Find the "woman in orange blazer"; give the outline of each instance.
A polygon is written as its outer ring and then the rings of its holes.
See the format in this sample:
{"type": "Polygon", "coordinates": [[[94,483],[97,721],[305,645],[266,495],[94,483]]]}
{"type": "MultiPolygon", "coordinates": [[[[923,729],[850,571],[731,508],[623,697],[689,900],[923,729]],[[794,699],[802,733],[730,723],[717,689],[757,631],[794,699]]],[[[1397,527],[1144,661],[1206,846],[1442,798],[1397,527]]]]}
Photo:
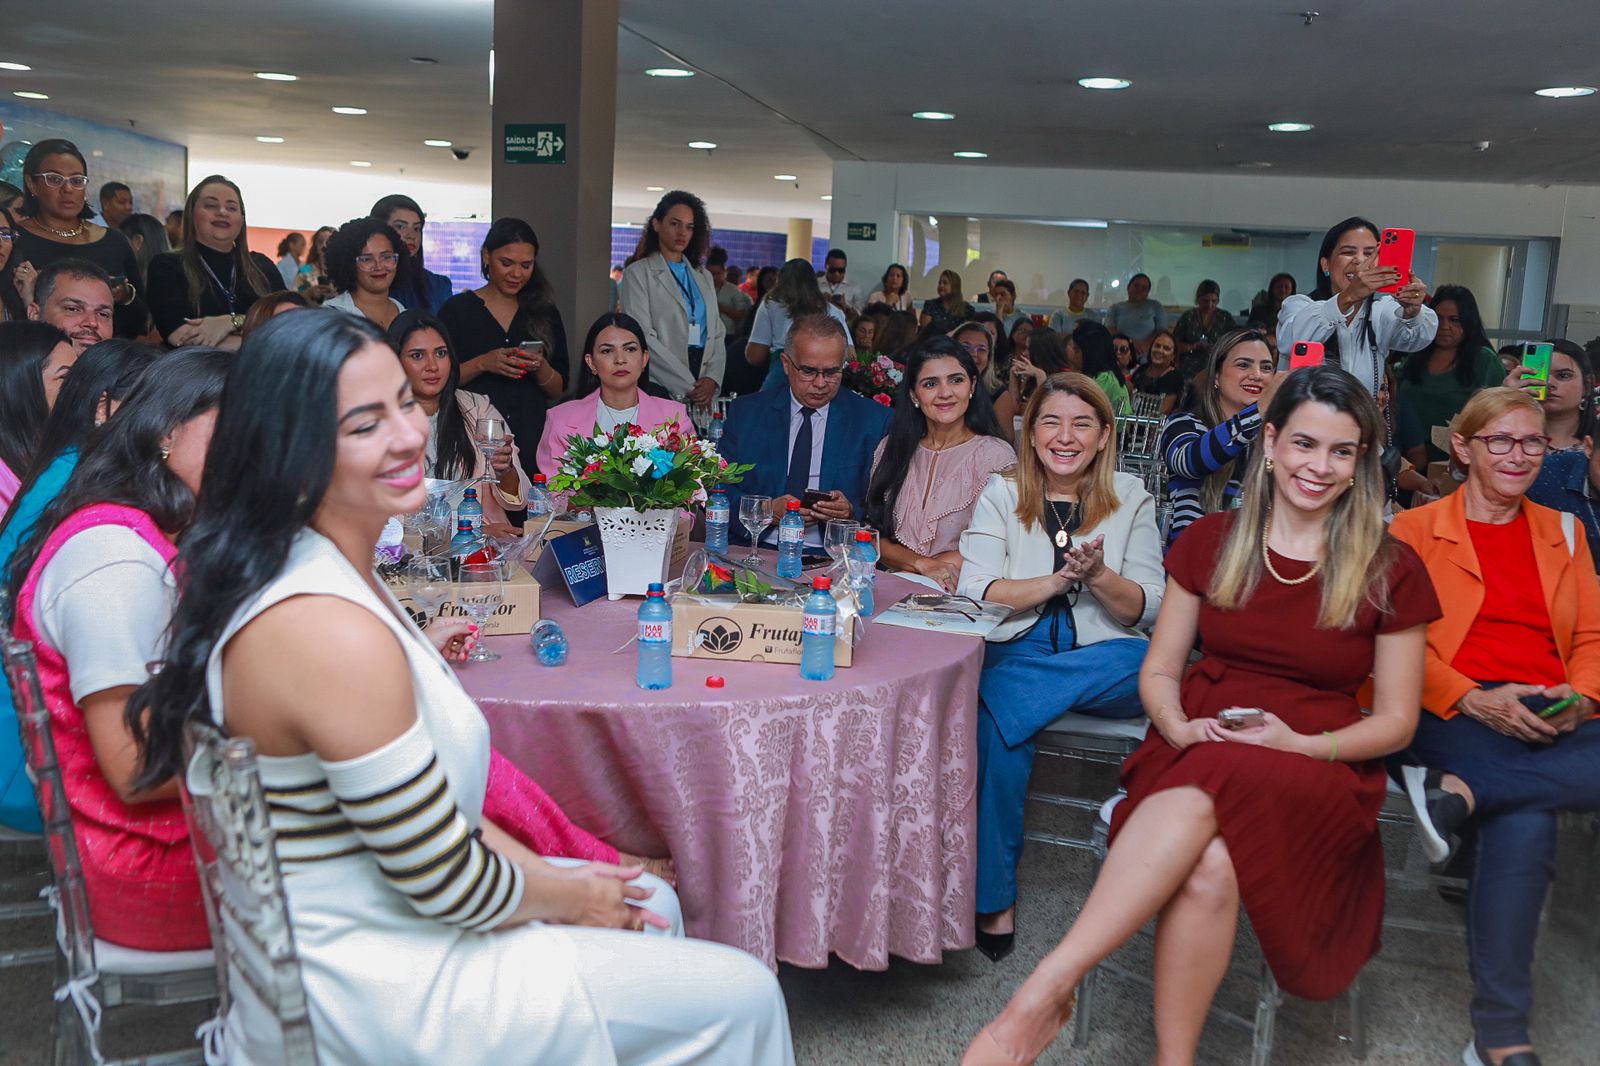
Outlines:
{"type": "Polygon", "coordinates": [[[1500,387],[1479,391],[1452,423],[1452,453],[1469,474],[1461,489],[1445,499],[1396,516],[1390,532],[1416,549],[1430,573],[1445,616],[1428,627],[1422,715],[1402,772],[1431,858],[1440,862],[1450,854],[1453,833],[1471,819],[1479,832],[1468,907],[1468,945],[1475,990],[1471,1009],[1474,1037],[1462,1060],[1470,1066],[1538,1066],[1526,1024],[1531,1005],[1531,966],[1538,921],[1553,870],[1558,810],[1600,811],[1600,586],[1582,527],[1569,516],[1525,500],[1549,444],[1542,409],[1524,391],[1500,387]]]}

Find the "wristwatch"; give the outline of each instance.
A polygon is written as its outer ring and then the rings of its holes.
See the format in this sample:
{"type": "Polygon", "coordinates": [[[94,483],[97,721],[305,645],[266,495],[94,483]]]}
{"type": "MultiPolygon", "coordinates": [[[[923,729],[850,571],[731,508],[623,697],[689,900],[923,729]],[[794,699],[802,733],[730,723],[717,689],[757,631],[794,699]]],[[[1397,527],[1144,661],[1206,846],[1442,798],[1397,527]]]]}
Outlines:
{"type": "Polygon", "coordinates": [[[235,312],[230,315],[232,326],[232,333],[241,333],[246,317],[244,314],[235,312]]]}

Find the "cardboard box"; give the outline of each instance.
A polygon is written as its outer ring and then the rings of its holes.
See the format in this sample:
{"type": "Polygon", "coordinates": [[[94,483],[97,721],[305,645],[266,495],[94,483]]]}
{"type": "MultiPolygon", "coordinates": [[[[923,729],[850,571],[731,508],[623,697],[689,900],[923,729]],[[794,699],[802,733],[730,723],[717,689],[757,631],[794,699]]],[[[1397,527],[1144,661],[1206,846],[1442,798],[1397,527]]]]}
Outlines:
{"type": "Polygon", "coordinates": [[[1459,489],[1462,483],[1457,481],[1451,472],[1449,462],[1433,462],[1428,465],[1427,477],[1440,487],[1442,495],[1447,496],[1459,489]]]}
{"type": "MultiPolygon", "coordinates": [[[[518,567],[505,583],[505,598],[503,603],[485,623],[482,630],[483,636],[520,635],[529,634],[540,617],[541,586],[526,570],[518,567]]],[[[453,593],[440,607],[435,618],[471,620],[466,611],[457,605],[457,594],[453,593]]],[[[389,582],[390,590],[413,617],[417,618],[417,607],[402,582],[389,582]]]]}
{"type": "MultiPolygon", "coordinates": [[[[728,661],[758,661],[798,666],[801,660],[802,608],[737,602],[710,604],[679,598],[673,601],[673,656],[728,661]]],[[[849,667],[853,660],[853,648],[842,631],[836,638],[834,659],[836,667],[849,667]]]]}

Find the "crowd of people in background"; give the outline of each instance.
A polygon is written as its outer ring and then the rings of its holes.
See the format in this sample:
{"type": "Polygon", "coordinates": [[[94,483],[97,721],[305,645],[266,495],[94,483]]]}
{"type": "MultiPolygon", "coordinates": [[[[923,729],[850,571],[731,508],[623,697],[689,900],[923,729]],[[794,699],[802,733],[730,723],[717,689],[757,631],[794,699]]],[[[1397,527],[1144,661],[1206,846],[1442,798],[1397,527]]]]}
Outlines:
{"type": "MultiPolygon", "coordinates": [[[[741,268],[715,243],[705,203],[688,191],[667,192],[649,215],[633,256],[613,270],[605,312],[570,335],[528,220],[496,219],[479,248],[483,285],[459,292],[424,264],[426,211],[410,196],[386,195],[363,217],[282,239],[273,258],[250,249],[245,191],[222,175],[204,177],[166,220],[139,213],[126,184],[106,182],[91,210],[87,160],[69,141],[44,140],[27,153],[21,198],[0,213],[0,559],[13,630],[48,649],[52,716],[62,723],[74,811],[109,843],[85,852],[96,933],[131,946],[180,948],[206,941],[175,798],[181,720],[224,711],[204,672],[231,640],[228,726],[303,755],[278,760],[275,788],[320,788],[329,810],[373,784],[427,790],[434,744],[485,799],[488,829],[465,844],[470,867],[505,879],[470,915],[434,912],[413,886],[372,867],[348,899],[335,853],[285,851],[314,885],[316,919],[338,927],[382,926],[420,967],[451,965],[472,979],[524,975],[472,1028],[508,1041],[539,1027],[579,1058],[610,1041],[621,1058],[633,985],[673,973],[644,999],[679,1024],[651,1038],[671,1042],[724,1018],[748,1062],[788,1062],[788,1033],[771,976],[710,944],[652,941],[625,950],[637,979],[583,960],[533,979],[512,953],[546,956],[551,922],[637,929],[634,903],[652,894],[672,927],[671,863],[626,856],[574,829],[581,848],[499,830],[492,812],[533,791],[487,749],[415,727],[475,715],[459,688],[424,670],[438,655],[376,601],[364,577],[363,532],[420,501],[395,470],[491,481],[481,501],[495,529],[519,526],[534,476],[552,474],[572,436],[675,421],[730,396],[721,448],[753,470],[729,497],[766,496],[775,522],[796,504],[816,545],[829,519],[865,521],[882,534],[881,564],[937,588],[1006,605],[1011,615],[987,640],[978,714],[978,940],[986,955],[1003,959],[1014,937],[1023,804],[1036,734],[1062,713],[1149,718],[1153,729],[1128,764],[1105,865],[1078,921],[969,1050],[969,1061],[1032,1061],[1064,1022],[1082,974],[1155,915],[1171,932],[1157,947],[1158,1032],[1172,1062],[1192,1054],[1243,903],[1283,989],[1324,999],[1344,989],[1376,947],[1383,885],[1376,821],[1387,757],[1441,860],[1470,823],[1478,828],[1469,927],[1500,934],[1472,940],[1474,1062],[1502,1066],[1531,1051],[1529,967],[1560,809],[1599,809],[1600,591],[1591,547],[1600,534],[1592,352],[1556,339],[1547,378],[1534,381],[1519,346],[1496,353],[1472,292],[1378,265],[1379,227],[1354,216],[1327,230],[1308,293],[1282,272],[1235,317],[1210,278],[1177,313],[1152,298],[1148,274],[1127,278],[1125,300],[1094,310],[1081,277],[1052,312],[1023,313],[1011,278],[995,270],[975,295],[947,268],[919,304],[904,264],[856,279],[845,251],[741,268]],[[1119,426],[1135,416],[1159,419],[1160,495],[1119,465],[1119,426]],[[351,697],[341,654],[385,711],[343,736],[304,711],[351,697]],[[844,386],[848,368],[882,357],[899,375],[877,403],[844,386]],[[518,1018],[518,996],[562,995],[587,1006],[560,1020],[518,1018]],[[344,590],[341,609],[280,606],[321,583],[344,590]],[[481,417],[504,418],[511,432],[486,456],[468,429],[481,417]],[[539,855],[589,859],[587,879],[549,873],[539,855]],[[1321,344],[1325,365],[1290,372],[1291,347],[1321,344]],[[292,693],[274,679],[286,654],[310,664],[292,693]],[[1326,887],[1312,907],[1284,903],[1306,877],[1326,887]],[[1228,711],[1268,706],[1245,730],[1225,727],[1228,711]],[[1571,698],[1570,708],[1545,719],[1526,700],[1571,698]],[[338,760],[374,754],[368,779],[338,760]],[[203,597],[176,588],[174,556],[203,597]],[[120,839],[139,840],[139,861],[115,853],[120,839]],[[471,940],[460,929],[514,931],[471,940]]],[[[373,1039],[350,1020],[382,998],[370,965],[315,937],[303,945],[309,972],[325,977],[318,1035],[360,1059],[373,1039]]],[[[395,1030],[424,1041],[425,993],[383,1007],[395,1030]]],[[[385,843],[341,821],[322,827],[354,852],[385,843]]],[[[26,787],[0,801],[6,822],[27,819],[26,787]]]]}

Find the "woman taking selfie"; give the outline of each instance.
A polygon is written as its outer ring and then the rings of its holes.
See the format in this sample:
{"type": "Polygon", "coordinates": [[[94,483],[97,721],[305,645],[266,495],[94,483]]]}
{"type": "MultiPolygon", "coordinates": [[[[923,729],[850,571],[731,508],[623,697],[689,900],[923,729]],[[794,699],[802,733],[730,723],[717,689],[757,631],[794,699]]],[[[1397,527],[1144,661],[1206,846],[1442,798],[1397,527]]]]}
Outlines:
{"type": "MultiPolygon", "coordinates": [[[[133,697],[133,710],[143,714],[140,785],[185,771],[181,732],[189,720],[213,723],[256,744],[262,783],[272,797],[277,855],[294,890],[290,915],[319,1052],[331,1061],[486,1064],[540,1057],[563,1062],[641,1062],[698,1049],[707,1063],[792,1063],[783,998],[772,973],[743,953],[705,942],[631,936],[649,921],[633,904],[646,893],[624,883],[639,871],[598,863],[556,870],[482,817],[489,758],[488,726],[455,677],[370,569],[374,546],[387,519],[422,507],[426,424],[395,358],[369,322],[310,310],[277,318],[253,336],[228,383],[205,471],[206,490],[184,542],[185,583],[163,669],[133,697]],[[360,706],[361,715],[328,714],[327,708],[360,706]],[[418,981],[418,974],[447,974],[447,982],[418,981]]],[[[225,1034],[230,1057],[272,1060],[276,1028],[247,997],[234,999],[225,1034]]]]}
{"type": "Polygon", "coordinates": [[[1027,404],[1015,470],[989,477],[961,541],[960,594],[1007,605],[1013,613],[989,635],[979,687],[978,744],[977,936],[979,949],[996,962],[1013,949],[1016,914],[1016,871],[1023,839],[1023,811],[1037,733],[1067,712],[1124,719],[1141,713],[1136,681],[1148,642],[1138,628],[1152,623],[1163,598],[1154,501],[1135,475],[1116,472],[1114,417],[1107,396],[1086,376],[1069,372],[1048,377],[1027,404]]]}
{"type": "Polygon", "coordinates": [[[1216,987],[1230,964],[1241,901],[1277,982],[1289,994],[1322,1000],[1341,994],[1378,947],[1383,915],[1383,851],[1376,820],[1387,789],[1381,757],[1405,746],[1416,726],[1428,623],[1441,615],[1425,570],[1413,551],[1387,537],[1382,522],[1384,480],[1378,460],[1382,429],[1376,406],[1360,382],[1334,367],[1291,374],[1274,399],[1246,475],[1243,508],[1196,522],[1168,555],[1165,597],[1138,683],[1153,728],[1121,771],[1127,797],[1114,808],[1109,849],[1090,895],[1069,931],[968,1048],[966,1064],[1034,1062],[1072,1013],[1076,988],[1087,972],[1151,920],[1157,921],[1154,954],[1156,1062],[1192,1063],[1216,987]],[[1356,694],[1372,678],[1369,715],[1356,694]],[[1201,660],[1186,667],[1198,637],[1201,660]]]}
{"type": "Polygon", "coordinates": [[[1552,350],[1547,381],[1534,381],[1527,367],[1519,365],[1502,380],[1504,385],[1523,389],[1539,402],[1545,416],[1545,430],[1552,452],[1581,451],[1583,439],[1592,434],[1596,423],[1594,396],[1595,377],[1589,356],[1584,349],[1569,340],[1559,338],[1550,342],[1552,350]],[[1537,395],[1542,388],[1544,395],[1542,399],[1537,395]]]}
{"type": "Polygon", "coordinates": [[[954,591],[961,572],[960,539],[989,475],[1009,468],[1015,464],[1015,451],[1001,434],[972,355],[948,338],[934,337],[914,346],[907,355],[905,384],[897,395],[887,434],[876,450],[866,498],[865,524],[880,531],[880,557],[887,568],[919,574],[937,583],[945,591],[954,591]]]}

